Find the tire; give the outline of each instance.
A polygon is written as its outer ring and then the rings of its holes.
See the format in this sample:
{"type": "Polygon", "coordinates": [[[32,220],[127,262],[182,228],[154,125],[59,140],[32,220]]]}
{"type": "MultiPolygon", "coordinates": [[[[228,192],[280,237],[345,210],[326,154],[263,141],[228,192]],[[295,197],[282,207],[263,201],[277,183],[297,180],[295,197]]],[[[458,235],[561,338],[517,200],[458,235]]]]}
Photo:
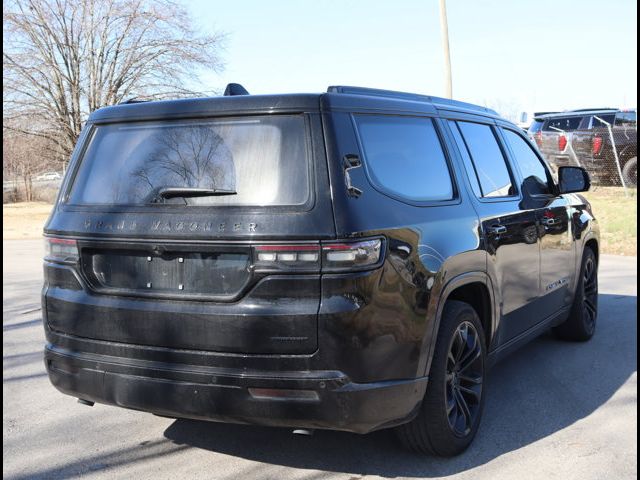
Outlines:
{"type": "Polygon", "coordinates": [[[564,340],[573,341],[587,341],[592,338],[595,332],[597,318],[598,298],[597,260],[594,251],[587,246],[584,251],[580,272],[580,275],[570,314],[566,321],[553,329],[556,336],[564,340]]]}
{"type": "Polygon", "coordinates": [[[624,166],[622,171],[623,177],[627,186],[636,187],[637,185],[637,156],[634,156],[627,161],[624,166]]]}
{"type": "Polygon", "coordinates": [[[440,456],[453,456],[461,453],[471,444],[478,430],[484,404],[484,386],[486,378],[486,344],[483,328],[477,313],[469,304],[458,301],[448,301],[444,307],[430,371],[429,383],[418,415],[409,423],[396,427],[396,434],[405,447],[416,452],[440,456]]]}

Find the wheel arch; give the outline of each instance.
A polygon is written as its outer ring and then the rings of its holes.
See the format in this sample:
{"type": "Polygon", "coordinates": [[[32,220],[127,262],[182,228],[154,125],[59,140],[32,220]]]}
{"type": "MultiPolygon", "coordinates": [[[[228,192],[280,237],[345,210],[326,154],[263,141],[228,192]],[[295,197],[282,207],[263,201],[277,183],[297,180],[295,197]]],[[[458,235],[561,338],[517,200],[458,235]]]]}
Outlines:
{"type": "MultiPolygon", "coordinates": [[[[591,248],[593,251],[595,255],[596,259],[596,264],[599,264],[599,254],[600,256],[599,248],[599,244],[598,239],[594,236],[589,236],[584,243],[583,251],[583,253],[585,248],[591,248]]],[[[582,258],[582,255],[579,257],[582,258]]]]}
{"type": "Polygon", "coordinates": [[[459,300],[470,304],[477,312],[482,324],[487,344],[487,350],[489,350],[497,328],[499,311],[495,293],[490,277],[483,271],[463,273],[453,278],[443,287],[439,296],[431,339],[428,346],[425,372],[427,376],[430,369],[440,326],[441,319],[445,304],[450,300],[459,300]]]}

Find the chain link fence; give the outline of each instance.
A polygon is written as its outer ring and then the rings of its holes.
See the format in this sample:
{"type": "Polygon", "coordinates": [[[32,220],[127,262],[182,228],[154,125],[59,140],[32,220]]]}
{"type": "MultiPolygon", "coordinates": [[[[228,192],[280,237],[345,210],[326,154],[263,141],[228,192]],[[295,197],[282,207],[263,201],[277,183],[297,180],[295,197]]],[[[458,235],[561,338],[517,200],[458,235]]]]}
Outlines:
{"type": "Polygon", "coordinates": [[[547,114],[536,117],[529,129],[529,135],[535,141],[551,167],[555,172],[560,166],[573,165],[585,168],[589,173],[594,187],[622,187],[626,195],[631,194],[630,189],[635,189],[637,185],[637,131],[636,110],[610,110],[596,111],[576,111],[547,114]]]}

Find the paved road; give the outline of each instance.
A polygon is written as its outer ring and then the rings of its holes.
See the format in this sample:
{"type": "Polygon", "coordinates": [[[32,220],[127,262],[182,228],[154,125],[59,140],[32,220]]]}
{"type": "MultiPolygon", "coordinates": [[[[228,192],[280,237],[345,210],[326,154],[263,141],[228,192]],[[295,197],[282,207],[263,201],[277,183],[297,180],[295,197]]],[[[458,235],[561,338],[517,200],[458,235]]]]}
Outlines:
{"type": "Polygon", "coordinates": [[[40,323],[39,300],[42,249],[39,241],[6,241],[3,246],[3,477],[12,479],[73,477],[157,479],[161,478],[278,479],[355,479],[378,476],[387,478],[450,477],[469,479],[632,479],[637,475],[637,372],[636,258],[604,256],[601,264],[600,328],[592,341],[585,344],[562,343],[547,334],[508,358],[492,371],[484,420],[474,445],[463,456],[447,460],[417,456],[400,450],[390,432],[378,432],[364,436],[331,432],[318,432],[312,437],[293,436],[288,430],[238,426],[159,418],[148,414],[100,405],[90,408],[77,404],[73,398],[62,395],[49,385],[42,362],[43,333],[40,323]]]}

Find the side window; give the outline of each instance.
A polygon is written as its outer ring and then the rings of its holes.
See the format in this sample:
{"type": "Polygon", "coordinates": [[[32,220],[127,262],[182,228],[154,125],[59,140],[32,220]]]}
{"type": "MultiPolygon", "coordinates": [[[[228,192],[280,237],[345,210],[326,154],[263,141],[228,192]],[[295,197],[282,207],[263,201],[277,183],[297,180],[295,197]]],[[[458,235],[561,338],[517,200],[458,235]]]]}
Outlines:
{"type": "Polygon", "coordinates": [[[470,156],[459,129],[455,121],[448,121],[449,126],[463,160],[468,177],[475,195],[478,197],[482,197],[482,191],[481,191],[477,173],[470,156]]]}
{"type": "Polygon", "coordinates": [[[485,198],[514,196],[515,192],[505,158],[491,127],[487,125],[467,122],[456,122],[465,145],[458,148],[462,151],[466,150],[471,159],[475,174],[480,186],[481,196],[485,198]]]}
{"type": "Polygon", "coordinates": [[[550,193],[549,181],[546,168],[527,142],[518,134],[511,130],[503,129],[504,136],[514,156],[514,159],[522,173],[523,181],[521,188],[522,191],[530,195],[544,195],[550,193]]]}
{"type": "Polygon", "coordinates": [[[625,126],[636,127],[637,125],[637,119],[635,111],[631,111],[627,112],[620,112],[615,115],[615,125],[621,126],[625,126]]]}
{"type": "Polygon", "coordinates": [[[373,183],[380,190],[394,196],[413,201],[439,201],[450,200],[455,196],[450,172],[446,158],[432,119],[427,118],[373,115],[355,115],[355,119],[361,141],[367,169],[373,183]]]}

